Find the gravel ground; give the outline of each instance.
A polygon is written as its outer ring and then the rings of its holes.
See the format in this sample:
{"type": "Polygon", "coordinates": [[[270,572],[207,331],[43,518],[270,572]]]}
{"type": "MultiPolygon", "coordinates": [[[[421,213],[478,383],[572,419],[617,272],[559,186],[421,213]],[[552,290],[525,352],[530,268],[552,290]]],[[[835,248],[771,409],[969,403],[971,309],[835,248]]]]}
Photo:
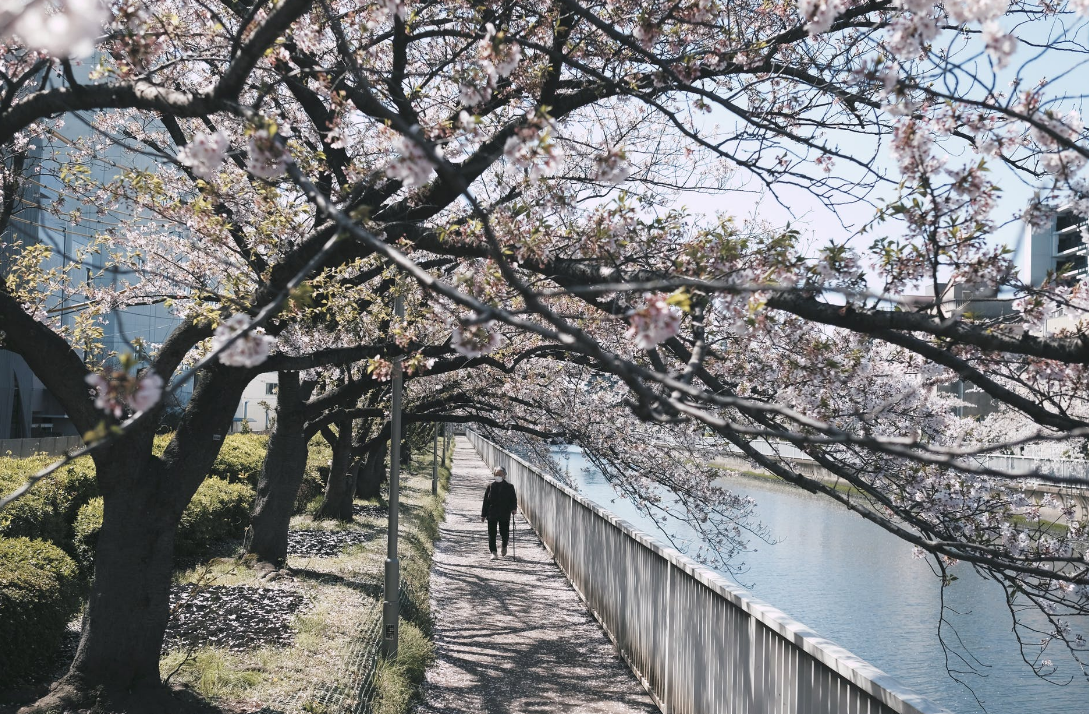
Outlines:
{"type": "Polygon", "coordinates": [[[288,535],[288,555],[319,557],[336,557],[347,547],[368,542],[377,535],[378,531],[350,530],[291,530],[288,535]]]}
{"type": "Polygon", "coordinates": [[[547,714],[551,713],[650,714],[658,711],[521,515],[517,520],[517,561],[510,557],[491,560],[487,547],[487,528],[479,519],[482,495],[492,476],[467,439],[457,439],[451,485],[432,570],[432,611],[435,616],[436,661],[427,672],[423,701],[416,714],[458,714],[481,711],[490,714],[547,714]]]}
{"type": "Polygon", "coordinates": [[[165,650],[211,645],[238,651],[264,646],[289,646],[296,636],[291,624],[295,614],[305,603],[305,597],[294,589],[263,588],[213,585],[198,588],[190,584],[172,587],[171,598],[172,616],[166,633],[165,650]]]}

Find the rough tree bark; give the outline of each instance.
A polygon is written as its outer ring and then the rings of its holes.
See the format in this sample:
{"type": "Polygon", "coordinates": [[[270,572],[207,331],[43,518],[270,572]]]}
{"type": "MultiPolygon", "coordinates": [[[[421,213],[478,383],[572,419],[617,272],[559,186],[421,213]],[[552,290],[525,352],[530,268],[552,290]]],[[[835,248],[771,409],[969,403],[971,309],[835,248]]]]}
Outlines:
{"type": "Polygon", "coordinates": [[[333,457],[323,501],[316,515],[319,518],[330,518],[349,522],[353,519],[352,504],[355,483],[349,484],[349,472],[352,460],[353,432],[353,419],[343,419],[337,423],[338,431],[335,437],[329,429],[323,429],[322,433],[333,448],[333,457]]]}
{"type": "Polygon", "coordinates": [[[286,563],[288,532],[296,497],[304,477],[308,453],[307,448],[309,436],[305,429],[304,410],[306,393],[313,387],[301,385],[298,373],[281,371],[277,374],[279,383],[276,425],[269,440],[266,457],[258,483],[257,495],[251,516],[251,537],[248,551],[260,560],[281,567],[286,563]]]}
{"type": "Polygon", "coordinates": [[[370,449],[367,453],[365,462],[358,475],[356,489],[356,496],[363,499],[370,499],[379,497],[382,484],[386,473],[385,468],[385,463],[389,446],[388,438],[370,449]]]}
{"type": "Polygon", "coordinates": [[[107,711],[176,711],[184,708],[162,683],[159,672],[159,659],[169,615],[169,601],[175,532],[182,513],[211,467],[230,428],[237,402],[252,375],[250,371],[216,366],[198,384],[174,438],[161,457],[152,456],[153,424],[141,427],[95,457],[97,478],[104,502],[103,522],[96,548],[94,576],[85,612],[80,644],[70,669],[49,695],[25,711],[46,712],[97,705],[107,711]]]}

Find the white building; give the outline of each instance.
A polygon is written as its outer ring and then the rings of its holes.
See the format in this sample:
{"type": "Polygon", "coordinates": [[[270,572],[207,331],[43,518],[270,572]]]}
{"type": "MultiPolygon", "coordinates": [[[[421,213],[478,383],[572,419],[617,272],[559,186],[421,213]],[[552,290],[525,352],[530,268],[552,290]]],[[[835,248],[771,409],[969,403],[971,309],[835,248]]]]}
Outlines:
{"type": "Polygon", "coordinates": [[[232,432],[237,433],[247,430],[242,424],[248,425],[248,431],[259,432],[269,431],[275,418],[278,399],[278,380],[276,371],[258,375],[245,389],[234,417],[232,432]]]}
{"type": "MultiPolygon", "coordinates": [[[[1048,226],[1036,229],[1026,226],[1026,241],[1029,246],[1028,283],[1038,287],[1050,276],[1060,282],[1073,282],[1086,279],[1087,269],[1089,221],[1067,208],[1061,210],[1051,220],[1048,226]]],[[[1045,321],[1045,333],[1073,327],[1070,317],[1061,313],[1045,321]]]]}

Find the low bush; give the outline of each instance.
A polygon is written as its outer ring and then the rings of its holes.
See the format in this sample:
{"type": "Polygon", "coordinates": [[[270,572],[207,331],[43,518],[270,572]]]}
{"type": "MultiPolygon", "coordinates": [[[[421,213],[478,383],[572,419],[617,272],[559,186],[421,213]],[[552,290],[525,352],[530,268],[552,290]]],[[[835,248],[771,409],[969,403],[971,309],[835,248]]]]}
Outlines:
{"type": "Polygon", "coordinates": [[[209,478],[204,481],[183,513],[179,527],[176,544],[176,552],[185,555],[196,555],[202,553],[212,542],[231,537],[240,537],[248,524],[250,508],[255,497],[255,490],[246,483],[230,483],[220,478],[209,478]]]}
{"type": "Polygon", "coordinates": [[[88,577],[91,573],[98,534],[103,518],[103,501],[102,497],[96,497],[80,508],[73,525],[73,552],[83,574],[88,577]]]}
{"type": "Polygon", "coordinates": [[[332,457],[332,449],[323,438],[316,438],[311,440],[308,449],[308,458],[303,480],[297,494],[294,509],[295,514],[305,512],[315,499],[323,495],[329,472],[329,467],[332,457]]]}
{"type": "Polygon", "coordinates": [[[78,568],[73,560],[58,547],[45,541],[20,538],[0,538],[0,689],[39,673],[55,652],[68,622],[78,610],[80,601],[80,584],[78,568]]]}
{"type": "MultiPolygon", "coordinates": [[[[65,549],[70,549],[70,526],[80,508],[98,493],[94,465],[90,458],[82,458],[67,465],[39,483],[26,495],[0,511],[0,537],[12,538],[23,537],[47,540],[65,549]]],[[[24,459],[0,458],[0,494],[7,494],[24,484],[29,477],[53,461],[55,457],[38,456],[24,459]]]]}
{"type": "Polygon", "coordinates": [[[261,471],[267,448],[267,436],[259,434],[231,434],[225,438],[217,458],[208,475],[232,482],[245,481],[255,488],[261,471]]]}
{"type": "MultiPolygon", "coordinates": [[[[222,539],[241,536],[248,522],[250,508],[255,496],[254,489],[245,483],[230,483],[220,478],[209,478],[204,481],[183,513],[176,537],[175,552],[180,555],[193,556],[204,554],[211,544],[222,539]]],[[[103,516],[103,500],[96,497],[80,509],[74,524],[73,546],[81,568],[89,575],[93,562],[95,547],[103,516]]]]}

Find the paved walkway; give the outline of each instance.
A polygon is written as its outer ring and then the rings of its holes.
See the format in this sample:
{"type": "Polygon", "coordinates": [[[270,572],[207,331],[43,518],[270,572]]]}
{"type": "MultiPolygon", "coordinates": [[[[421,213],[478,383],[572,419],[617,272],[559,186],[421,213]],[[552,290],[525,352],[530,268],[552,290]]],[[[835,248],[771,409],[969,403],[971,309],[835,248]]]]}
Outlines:
{"type": "Polygon", "coordinates": [[[650,714],[658,711],[524,519],[517,516],[517,561],[510,557],[492,561],[487,546],[487,527],[479,519],[483,493],[492,476],[466,438],[456,439],[451,486],[432,571],[432,611],[435,618],[436,663],[428,670],[419,714],[549,714],[553,713],[650,714]]]}

